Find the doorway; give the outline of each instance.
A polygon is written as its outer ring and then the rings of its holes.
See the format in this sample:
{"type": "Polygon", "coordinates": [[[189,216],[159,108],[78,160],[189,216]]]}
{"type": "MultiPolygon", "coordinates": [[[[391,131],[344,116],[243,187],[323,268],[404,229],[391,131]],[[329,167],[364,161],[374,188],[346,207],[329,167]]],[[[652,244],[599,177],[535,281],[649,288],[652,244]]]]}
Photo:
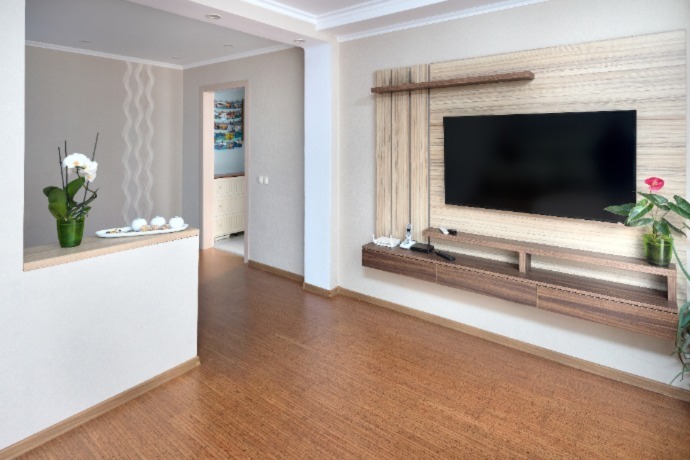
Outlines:
{"type": "Polygon", "coordinates": [[[249,253],[248,184],[246,180],[249,165],[248,118],[249,111],[247,81],[202,87],[202,137],[202,249],[212,247],[243,256],[246,263],[249,253]]]}

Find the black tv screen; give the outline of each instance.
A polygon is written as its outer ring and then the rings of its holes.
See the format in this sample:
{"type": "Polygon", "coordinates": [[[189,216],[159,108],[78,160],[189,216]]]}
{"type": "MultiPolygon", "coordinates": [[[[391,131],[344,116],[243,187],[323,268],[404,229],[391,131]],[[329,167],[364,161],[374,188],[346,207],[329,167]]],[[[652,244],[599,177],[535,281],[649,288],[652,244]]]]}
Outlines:
{"type": "Polygon", "coordinates": [[[590,112],[444,117],[445,204],[554,216],[612,222],[623,220],[618,216],[604,211],[605,206],[635,202],[636,110],[590,112]]]}

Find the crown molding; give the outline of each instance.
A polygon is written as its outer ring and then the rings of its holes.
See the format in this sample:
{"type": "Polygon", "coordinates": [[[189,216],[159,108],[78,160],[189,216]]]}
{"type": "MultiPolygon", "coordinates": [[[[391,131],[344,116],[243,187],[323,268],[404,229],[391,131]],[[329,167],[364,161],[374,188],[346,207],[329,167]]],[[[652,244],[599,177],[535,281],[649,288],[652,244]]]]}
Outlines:
{"type": "Polygon", "coordinates": [[[429,17],[421,19],[398,23],[387,26],[378,27],[355,33],[339,35],[336,37],[338,42],[343,42],[365,38],[397,31],[420,27],[433,24],[501,11],[545,2],[550,0],[505,0],[496,3],[429,17]]]}
{"type": "Polygon", "coordinates": [[[218,58],[189,64],[183,66],[182,69],[186,70],[198,67],[225,62],[269,53],[291,49],[296,47],[284,44],[286,45],[275,45],[277,46],[263,48],[246,52],[218,58]]]}
{"type": "Polygon", "coordinates": [[[317,21],[317,16],[307,12],[281,3],[273,0],[241,0],[244,2],[267,10],[282,14],[289,17],[307,22],[316,25],[317,21]]]}
{"type": "Polygon", "coordinates": [[[377,18],[443,2],[445,0],[371,0],[366,2],[330,12],[317,17],[316,26],[317,30],[328,29],[340,26],[377,18]]]}
{"type": "Polygon", "coordinates": [[[209,60],[196,62],[184,65],[177,65],[156,61],[146,60],[125,56],[99,52],[64,46],[26,40],[25,45],[40,48],[90,56],[143,64],[178,70],[184,70],[207,65],[235,60],[288,49],[294,48],[294,46],[288,45],[277,45],[272,47],[268,47],[209,60]]]}
{"type": "Polygon", "coordinates": [[[117,60],[142,64],[152,65],[153,66],[182,70],[184,66],[171,64],[163,62],[140,59],[131,57],[82,49],[40,42],[26,40],[24,45],[28,46],[47,49],[71,53],[117,60]]]}

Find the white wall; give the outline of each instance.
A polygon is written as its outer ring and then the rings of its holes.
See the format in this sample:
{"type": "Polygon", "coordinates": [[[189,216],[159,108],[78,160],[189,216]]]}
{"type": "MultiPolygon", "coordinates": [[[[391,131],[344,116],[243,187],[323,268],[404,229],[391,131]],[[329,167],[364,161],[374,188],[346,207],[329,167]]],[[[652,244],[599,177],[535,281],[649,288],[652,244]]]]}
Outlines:
{"type": "Polygon", "coordinates": [[[200,224],[200,134],[201,88],[224,83],[248,81],[245,149],[249,152],[246,167],[250,201],[248,213],[249,243],[249,259],[298,274],[303,274],[304,196],[304,83],[303,50],[296,48],[288,50],[190,69],[184,71],[183,166],[183,215],[194,227],[200,224]],[[269,176],[269,185],[258,184],[258,175],[269,176]]]}
{"type": "Polygon", "coordinates": [[[193,237],[22,273],[20,277],[22,296],[13,300],[13,309],[3,304],[0,344],[0,363],[7,371],[0,374],[0,449],[7,446],[108,399],[195,357],[197,352],[198,237],[193,237]]]}
{"type": "MultiPolygon", "coordinates": [[[[123,105],[127,96],[123,79],[128,65],[123,61],[26,46],[26,166],[24,245],[28,247],[57,242],[55,222],[47,208],[47,200],[41,190],[48,185],[61,185],[57,163],[57,147],[67,140],[69,153],[80,152],[91,156],[96,133],[100,133],[96,159],[99,164],[98,176],[93,184],[99,194],[85,223],[85,235],[92,235],[96,230],[128,224],[136,213],[134,206],[130,207],[128,219],[123,216],[123,206],[126,202],[123,184],[125,169],[123,162],[126,147],[123,131],[127,122],[123,105]]],[[[167,218],[181,214],[182,99],[182,71],[152,66],[153,84],[151,92],[152,159],[151,166],[151,183],[152,215],[143,215],[147,220],[159,214],[167,218]]],[[[126,186],[132,199],[149,181],[146,172],[146,135],[133,124],[128,133],[134,150],[139,145],[141,172],[137,177],[136,150],[130,154],[131,179],[126,186]]],[[[149,129],[144,117],[147,107],[146,82],[142,83],[140,93],[134,73],[129,80],[133,100],[129,106],[133,123],[137,120],[137,94],[141,95],[139,104],[142,108],[141,129],[149,129]]],[[[146,201],[145,192],[141,197],[142,208],[146,201]]]]}
{"type": "Polygon", "coordinates": [[[677,360],[670,355],[674,345],[669,341],[656,339],[483,296],[361,267],[361,246],[370,240],[375,223],[375,138],[374,99],[370,92],[374,70],[418,64],[452,60],[687,28],[690,23],[690,4],[685,0],[552,0],[544,3],[348,42],[341,43],[340,181],[340,286],[573,356],[662,382],[668,383],[679,369],[677,360]]]}

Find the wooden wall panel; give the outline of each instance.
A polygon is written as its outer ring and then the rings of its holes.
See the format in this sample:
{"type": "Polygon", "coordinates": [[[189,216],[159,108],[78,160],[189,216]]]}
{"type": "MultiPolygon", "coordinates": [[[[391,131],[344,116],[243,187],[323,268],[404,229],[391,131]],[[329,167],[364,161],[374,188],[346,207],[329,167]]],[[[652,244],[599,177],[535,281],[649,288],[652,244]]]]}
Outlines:
{"type": "MultiPolygon", "coordinates": [[[[645,191],[644,178],[651,176],[662,176],[666,181],[664,195],[686,194],[686,110],[685,31],[677,31],[657,34],[550,48],[433,64],[429,67],[431,81],[485,74],[529,70],[536,74],[533,81],[481,85],[430,90],[430,201],[431,225],[450,227],[473,233],[628,256],[642,257],[641,229],[606,223],[444,205],[443,132],[443,116],[618,110],[638,110],[637,190],[645,191]]],[[[537,260],[535,266],[578,273],[580,269],[537,260]]],[[[654,285],[657,280],[636,278],[632,281],[645,285],[654,285]]],[[[683,258],[685,253],[685,240],[675,237],[683,258]]],[[[679,283],[679,298],[685,299],[684,283],[679,283]]],[[[611,279],[619,279],[617,274],[611,274],[611,279]]]]}
{"type": "MultiPolygon", "coordinates": [[[[410,93],[406,92],[392,93],[392,165],[393,169],[392,180],[392,233],[394,237],[404,238],[406,225],[410,222],[410,93]]],[[[410,83],[410,68],[392,69],[392,85],[410,83]]]]}
{"type": "MultiPolygon", "coordinates": [[[[428,161],[429,151],[429,131],[428,127],[429,119],[429,90],[419,90],[410,92],[411,105],[410,128],[411,132],[410,139],[410,173],[411,181],[410,198],[411,220],[413,231],[413,239],[417,241],[423,241],[422,231],[429,226],[429,165],[428,161]]],[[[411,83],[416,83],[429,81],[429,65],[418,65],[411,67],[411,83]]]]}
{"type": "MultiPolygon", "coordinates": [[[[376,197],[376,218],[375,228],[376,236],[389,236],[391,232],[391,218],[392,214],[391,205],[392,177],[391,135],[392,119],[391,105],[392,98],[391,94],[377,94],[376,99],[376,197]]],[[[392,72],[388,70],[378,70],[375,75],[375,82],[377,86],[390,85],[392,72]]]]}

